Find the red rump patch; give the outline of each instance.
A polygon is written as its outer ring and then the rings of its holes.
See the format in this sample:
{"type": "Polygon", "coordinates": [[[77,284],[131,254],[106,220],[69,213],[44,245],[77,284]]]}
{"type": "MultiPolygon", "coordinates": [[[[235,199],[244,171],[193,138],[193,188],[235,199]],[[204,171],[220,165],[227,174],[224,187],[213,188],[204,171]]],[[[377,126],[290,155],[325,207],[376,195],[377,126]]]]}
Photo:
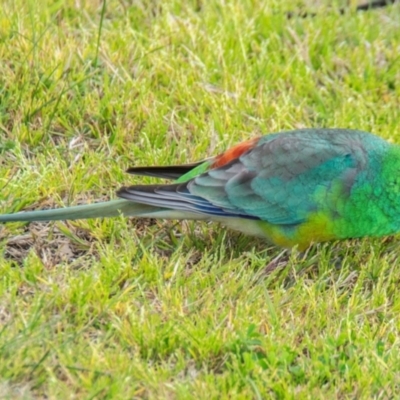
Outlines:
{"type": "Polygon", "coordinates": [[[231,161],[239,157],[246,152],[255,146],[259,139],[258,137],[244,142],[240,143],[229,149],[223,153],[217,156],[216,157],[214,163],[210,166],[213,168],[221,167],[225,165],[231,161]]]}

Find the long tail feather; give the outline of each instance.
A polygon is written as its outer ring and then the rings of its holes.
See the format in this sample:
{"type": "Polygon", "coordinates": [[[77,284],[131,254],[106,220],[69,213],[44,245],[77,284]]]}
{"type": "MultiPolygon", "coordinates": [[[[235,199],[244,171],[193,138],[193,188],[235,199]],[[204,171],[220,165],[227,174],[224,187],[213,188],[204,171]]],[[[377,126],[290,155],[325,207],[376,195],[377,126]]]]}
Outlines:
{"type": "Polygon", "coordinates": [[[120,200],[119,199],[106,202],[75,206],[63,208],[23,212],[12,214],[0,214],[0,223],[11,222],[26,222],[43,221],[66,220],[72,220],[93,218],[114,217],[121,215],[131,217],[169,219],[207,219],[207,216],[198,213],[185,210],[175,210],[162,207],[138,203],[124,199],[120,200]]]}
{"type": "Polygon", "coordinates": [[[196,167],[202,164],[204,161],[183,165],[165,166],[152,166],[134,167],[128,168],[127,172],[134,175],[147,176],[154,177],[158,177],[166,179],[177,179],[184,175],[196,167]]]}
{"type": "Polygon", "coordinates": [[[130,201],[118,199],[106,202],[96,203],[63,208],[24,212],[12,214],[6,214],[0,215],[0,222],[25,222],[40,221],[63,220],[71,220],[104,217],[113,217],[121,215],[128,216],[151,216],[152,213],[160,211],[162,209],[144,204],[135,203],[130,201]]]}

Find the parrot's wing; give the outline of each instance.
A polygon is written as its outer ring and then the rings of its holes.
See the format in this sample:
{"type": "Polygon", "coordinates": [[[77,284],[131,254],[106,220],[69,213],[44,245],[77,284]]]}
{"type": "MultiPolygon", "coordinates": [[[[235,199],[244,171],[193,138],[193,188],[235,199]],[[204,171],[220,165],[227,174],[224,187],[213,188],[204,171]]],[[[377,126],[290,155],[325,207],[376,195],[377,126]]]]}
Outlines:
{"type": "Polygon", "coordinates": [[[170,185],[133,186],[128,188],[123,188],[117,193],[120,197],[138,202],[175,209],[192,211],[204,214],[223,216],[238,216],[267,221],[273,224],[292,225],[302,223],[310,213],[318,211],[322,206],[327,207],[324,197],[331,190],[339,189],[342,196],[348,196],[358,174],[365,169],[368,162],[368,146],[378,151],[381,146],[387,146],[386,142],[372,135],[357,131],[333,129],[307,130],[269,135],[258,140],[255,145],[239,156],[219,167],[210,169],[186,182],[170,185]]]}

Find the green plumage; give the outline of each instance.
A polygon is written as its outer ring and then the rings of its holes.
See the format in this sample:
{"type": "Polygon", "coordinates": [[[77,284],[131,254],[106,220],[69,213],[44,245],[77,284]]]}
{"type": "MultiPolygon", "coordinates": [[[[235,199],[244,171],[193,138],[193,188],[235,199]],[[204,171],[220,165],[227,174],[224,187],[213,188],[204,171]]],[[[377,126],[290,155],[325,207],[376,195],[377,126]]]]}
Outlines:
{"type": "Polygon", "coordinates": [[[56,210],[52,210],[5,215],[0,215],[0,222],[88,218],[119,215],[179,219],[209,219],[218,221],[236,229],[263,236],[276,244],[287,247],[297,245],[303,249],[313,242],[367,236],[382,236],[400,231],[400,147],[369,133],[342,129],[306,129],[267,135],[238,145],[224,153],[200,163],[168,167],[141,167],[129,169],[130,173],[178,179],[172,184],[124,187],[116,193],[122,200],[56,210]]]}

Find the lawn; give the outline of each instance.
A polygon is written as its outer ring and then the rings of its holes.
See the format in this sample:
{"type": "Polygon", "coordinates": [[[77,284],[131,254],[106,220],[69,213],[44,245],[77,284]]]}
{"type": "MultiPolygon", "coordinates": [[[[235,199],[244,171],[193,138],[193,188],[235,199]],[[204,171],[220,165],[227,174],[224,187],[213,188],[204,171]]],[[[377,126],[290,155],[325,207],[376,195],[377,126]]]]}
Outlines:
{"type": "MultiPolygon", "coordinates": [[[[2,225],[0,229],[0,399],[310,399],[396,398],[400,390],[400,278],[399,237],[356,240],[314,245],[305,254],[285,254],[261,240],[229,231],[217,224],[118,218],[83,221],[2,225]]],[[[207,158],[242,140],[267,133],[304,127],[345,127],[370,131],[400,144],[400,4],[365,12],[356,12],[354,0],[342,16],[337,10],[346,2],[314,1],[136,0],[3,0],[0,9],[0,212],[7,212],[81,204],[115,197],[115,190],[125,184],[157,182],[154,178],[131,177],[124,172],[129,166],[184,163],[207,158]],[[295,15],[307,10],[317,14],[303,19],[295,15]]]]}

